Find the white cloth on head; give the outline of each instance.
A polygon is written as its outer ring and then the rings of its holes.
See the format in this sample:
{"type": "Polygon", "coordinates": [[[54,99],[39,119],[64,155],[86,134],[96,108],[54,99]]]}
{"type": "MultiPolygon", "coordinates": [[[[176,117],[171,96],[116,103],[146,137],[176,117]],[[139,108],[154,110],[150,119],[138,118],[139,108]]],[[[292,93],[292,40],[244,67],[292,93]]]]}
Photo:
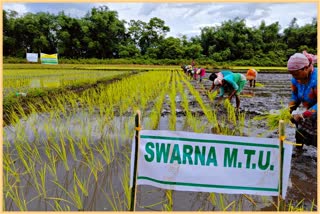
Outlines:
{"type": "Polygon", "coordinates": [[[217,77],[214,81],[214,85],[219,86],[217,85],[222,85],[222,78],[217,77]]]}

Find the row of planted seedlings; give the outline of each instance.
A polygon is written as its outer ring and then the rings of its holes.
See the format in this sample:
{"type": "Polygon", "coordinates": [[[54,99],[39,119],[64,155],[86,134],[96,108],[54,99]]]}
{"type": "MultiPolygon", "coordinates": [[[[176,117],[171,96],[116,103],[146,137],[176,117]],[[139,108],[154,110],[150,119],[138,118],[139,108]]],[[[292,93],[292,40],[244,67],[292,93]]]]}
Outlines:
{"type": "MultiPolygon", "coordinates": [[[[176,124],[177,120],[176,111],[177,106],[176,105],[176,96],[177,72],[174,72],[172,76],[172,77],[169,96],[170,110],[169,122],[168,126],[169,130],[174,131],[176,130],[176,124]]],[[[166,211],[173,211],[173,190],[166,190],[165,193],[165,199],[166,199],[163,205],[163,210],[166,211]]]]}
{"type": "MultiPolygon", "coordinates": [[[[228,99],[218,101],[214,99],[217,95],[217,91],[211,94],[207,92],[205,93],[209,100],[209,105],[206,105],[201,98],[199,92],[191,88],[191,90],[203,111],[211,126],[212,127],[211,132],[215,134],[218,134],[234,136],[248,136],[244,133],[245,123],[245,113],[241,113],[236,111],[234,107],[228,99]]],[[[265,206],[268,206],[273,203],[272,197],[257,196],[244,194],[238,195],[222,194],[218,194],[211,193],[209,198],[212,203],[216,207],[220,210],[253,210],[260,209],[265,206]]],[[[201,91],[205,91],[203,85],[200,85],[201,91]]],[[[250,132],[250,127],[245,131],[250,132]]],[[[185,83],[189,86],[189,81],[185,83]]]]}
{"type": "MultiPolygon", "coordinates": [[[[183,105],[186,111],[186,119],[184,127],[194,132],[201,133],[209,133],[213,129],[210,127],[216,127],[218,123],[217,120],[217,116],[214,108],[212,108],[205,103],[203,98],[201,95],[205,90],[202,84],[195,83],[197,85],[191,84],[195,81],[190,82],[186,80],[185,76],[181,76],[182,80],[179,88],[186,88],[189,92],[191,96],[183,96],[183,105]],[[195,108],[187,105],[193,103],[189,101],[190,98],[194,99],[197,104],[200,108],[200,112],[196,112],[192,113],[189,109],[195,108]]],[[[218,194],[218,198],[215,193],[202,193],[201,192],[193,194],[193,202],[191,206],[193,209],[200,210],[214,210],[216,209],[225,210],[231,205],[225,204],[225,200],[223,194],[218,194]]],[[[192,105],[194,106],[194,102],[192,105]]],[[[214,99],[214,97],[211,98],[214,99]]]]}
{"type": "Polygon", "coordinates": [[[134,124],[133,112],[138,108],[143,111],[155,101],[167,80],[154,71],[129,77],[106,86],[90,89],[81,94],[70,93],[57,97],[46,98],[40,103],[28,103],[31,114],[25,114],[24,109],[21,105],[17,105],[11,113],[11,125],[4,127],[4,147],[3,151],[4,167],[4,210],[127,210],[129,202],[129,190],[128,183],[131,146],[134,124]]]}
{"type": "MultiPolygon", "coordinates": [[[[243,130],[244,126],[245,114],[243,113],[236,112],[235,109],[228,99],[225,100],[220,104],[214,101],[214,100],[218,92],[204,94],[209,98],[209,103],[205,103],[201,95],[200,91],[206,91],[202,84],[195,86],[188,81],[185,75],[181,74],[177,83],[177,87],[181,97],[181,105],[184,109],[186,116],[185,122],[183,130],[192,131],[201,133],[210,131],[216,134],[231,135],[236,135],[240,136],[244,135],[243,130]],[[191,98],[187,96],[186,90],[188,90],[191,95],[196,101],[204,114],[204,116],[197,115],[197,113],[191,113],[189,104],[192,103],[188,100],[191,98]],[[225,113],[226,114],[221,114],[221,107],[225,113]],[[200,87],[199,91],[195,87],[200,87]]],[[[223,210],[237,210],[250,209],[254,210],[258,202],[267,204],[269,203],[267,197],[257,197],[246,195],[237,195],[231,196],[227,194],[203,193],[198,193],[195,199],[199,197],[200,194],[204,202],[196,204],[196,202],[191,206],[197,207],[196,210],[210,210],[214,209],[223,210]]],[[[172,205],[174,200],[170,199],[172,205]]]]}
{"type": "MultiPolygon", "coordinates": [[[[209,111],[203,108],[211,121],[205,118],[201,118],[197,113],[192,113],[193,106],[190,106],[190,94],[188,97],[188,91],[193,96],[194,94],[197,98],[196,100],[204,107],[205,105],[196,89],[185,79],[186,77],[183,73],[173,72],[171,78],[170,84],[167,91],[163,91],[167,94],[165,103],[170,105],[170,113],[168,118],[164,117],[160,119],[168,124],[161,127],[152,126],[152,129],[162,129],[192,131],[200,133],[208,131],[211,123],[215,123],[217,117],[209,111]],[[177,120],[176,109],[182,107],[186,116],[183,121],[178,121],[177,120]],[[184,125],[178,124],[182,122],[184,125]],[[180,102],[176,100],[181,100],[180,102]]],[[[148,210],[161,210],[165,211],[180,210],[213,210],[215,206],[223,207],[221,209],[228,209],[234,202],[227,204],[223,194],[220,194],[218,199],[214,193],[193,193],[181,191],[167,190],[162,190],[158,188],[154,188],[149,186],[139,186],[138,202],[137,204],[138,208],[142,208],[148,210]],[[183,200],[189,201],[187,203],[183,202],[183,200]],[[219,205],[216,204],[218,200],[219,205]]],[[[163,106],[165,109],[166,105],[163,106]]]]}
{"type": "MultiPolygon", "coordinates": [[[[163,108],[168,107],[165,104],[169,104],[170,108],[168,118],[162,116],[161,121],[168,124],[161,125],[162,127],[153,126],[152,129],[162,129],[192,131],[200,133],[209,131],[210,124],[216,123],[216,115],[205,108],[205,105],[197,90],[185,79],[186,77],[183,73],[173,72],[172,73],[169,87],[165,87],[167,91],[163,90],[164,93],[167,93],[165,102],[164,103],[163,108]],[[196,101],[202,105],[202,108],[210,119],[211,123],[206,117],[202,118],[196,113],[192,113],[194,107],[190,105],[190,98],[189,92],[193,97],[197,97],[196,101]],[[182,107],[186,116],[183,121],[177,121],[176,109],[182,107]],[[176,100],[181,100],[180,102],[176,100]]],[[[164,190],[147,186],[139,187],[138,202],[137,204],[138,208],[143,208],[143,210],[161,210],[165,211],[180,210],[211,210],[218,206],[223,208],[221,209],[228,209],[234,202],[227,204],[223,194],[220,194],[218,199],[214,193],[192,193],[180,191],[168,190],[164,190]],[[183,199],[190,203],[184,204],[183,199]],[[218,200],[219,205],[216,204],[218,200]]]]}
{"type": "MultiPolygon", "coordinates": [[[[176,107],[177,109],[176,103],[177,95],[178,73],[177,71],[170,71],[167,75],[163,76],[167,76],[167,81],[163,88],[157,101],[151,113],[147,115],[147,117],[142,119],[146,122],[146,128],[155,130],[159,129],[163,129],[175,131],[177,122],[176,107]],[[165,116],[160,117],[164,108],[169,107],[168,111],[170,112],[168,118],[165,116]]],[[[138,189],[139,191],[137,203],[137,210],[141,210],[174,211],[173,194],[176,192],[172,190],[167,190],[149,186],[139,186],[138,189]]]]}

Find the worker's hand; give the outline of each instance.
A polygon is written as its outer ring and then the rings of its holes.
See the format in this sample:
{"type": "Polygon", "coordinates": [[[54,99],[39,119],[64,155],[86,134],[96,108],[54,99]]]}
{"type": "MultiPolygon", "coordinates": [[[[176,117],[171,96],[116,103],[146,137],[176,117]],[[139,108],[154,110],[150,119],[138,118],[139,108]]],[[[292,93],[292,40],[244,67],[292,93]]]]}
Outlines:
{"type": "Polygon", "coordinates": [[[304,118],[302,114],[294,114],[294,116],[293,114],[290,120],[290,121],[294,123],[298,123],[305,120],[304,119],[304,118]]]}

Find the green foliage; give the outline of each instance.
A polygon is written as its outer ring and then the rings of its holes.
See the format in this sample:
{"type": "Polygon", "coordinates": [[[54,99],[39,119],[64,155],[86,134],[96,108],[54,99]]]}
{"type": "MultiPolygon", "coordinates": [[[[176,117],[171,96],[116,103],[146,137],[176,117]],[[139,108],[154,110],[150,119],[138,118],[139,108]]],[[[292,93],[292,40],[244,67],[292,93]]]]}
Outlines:
{"type": "Polygon", "coordinates": [[[128,24],[123,20],[119,20],[117,11],[111,11],[106,5],[97,8],[93,8],[82,18],[72,18],[61,12],[57,15],[46,13],[27,14],[20,16],[14,11],[3,11],[3,57],[16,57],[21,59],[15,59],[6,58],[7,62],[14,63],[26,62],[20,58],[25,58],[26,51],[37,53],[59,53],[59,63],[83,63],[83,59],[88,59],[87,63],[101,64],[105,63],[114,64],[118,62],[114,59],[126,59],[120,63],[133,64],[155,64],[160,65],[169,64],[178,65],[182,62],[190,64],[191,60],[186,61],[183,59],[196,59],[197,66],[206,65],[212,65],[216,63],[232,65],[271,66],[285,66],[288,58],[294,53],[306,50],[310,53],[317,54],[317,21],[314,17],[311,23],[301,26],[297,26],[297,19],[293,19],[289,27],[280,32],[280,26],[278,22],[267,25],[263,20],[258,28],[247,27],[244,19],[237,18],[223,22],[220,26],[202,28],[200,34],[188,39],[185,34],[178,38],[165,36],[171,30],[159,17],[153,17],[147,22],[139,20],[131,20],[128,24]]]}

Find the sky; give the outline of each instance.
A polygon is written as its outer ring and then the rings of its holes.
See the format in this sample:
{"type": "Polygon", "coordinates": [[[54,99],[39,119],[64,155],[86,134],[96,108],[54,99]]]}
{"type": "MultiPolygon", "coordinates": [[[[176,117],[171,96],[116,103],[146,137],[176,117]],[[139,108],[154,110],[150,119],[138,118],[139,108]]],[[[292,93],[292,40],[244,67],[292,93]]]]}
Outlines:
{"type": "Polygon", "coordinates": [[[165,21],[165,25],[170,26],[170,31],[167,36],[179,37],[183,35],[191,36],[200,35],[201,29],[206,26],[220,26],[223,22],[234,19],[238,17],[245,20],[246,26],[251,27],[258,27],[263,19],[267,25],[278,22],[281,28],[280,32],[287,28],[294,17],[297,18],[297,23],[300,27],[311,23],[313,18],[317,18],[317,3],[304,3],[300,2],[290,3],[265,3],[246,2],[234,3],[230,2],[224,3],[215,2],[193,3],[145,3],[130,3],[126,2],[116,3],[86,3],[82,2],[76,3],[24,3],[3,3],[3,10],[15,10],[21,15],[28,12],[34,13],[41,12],[48,12],[52,14],[57,14],[61,11],[64,11],[66,15],[77,18],[83,17],[86,13],[90,12],[91,8],[106,5],[110,10],[117,11],[119,19],[128,21],[133,20],[140,20],[148,23],[152,17],[157,17],[165,21]]]}

